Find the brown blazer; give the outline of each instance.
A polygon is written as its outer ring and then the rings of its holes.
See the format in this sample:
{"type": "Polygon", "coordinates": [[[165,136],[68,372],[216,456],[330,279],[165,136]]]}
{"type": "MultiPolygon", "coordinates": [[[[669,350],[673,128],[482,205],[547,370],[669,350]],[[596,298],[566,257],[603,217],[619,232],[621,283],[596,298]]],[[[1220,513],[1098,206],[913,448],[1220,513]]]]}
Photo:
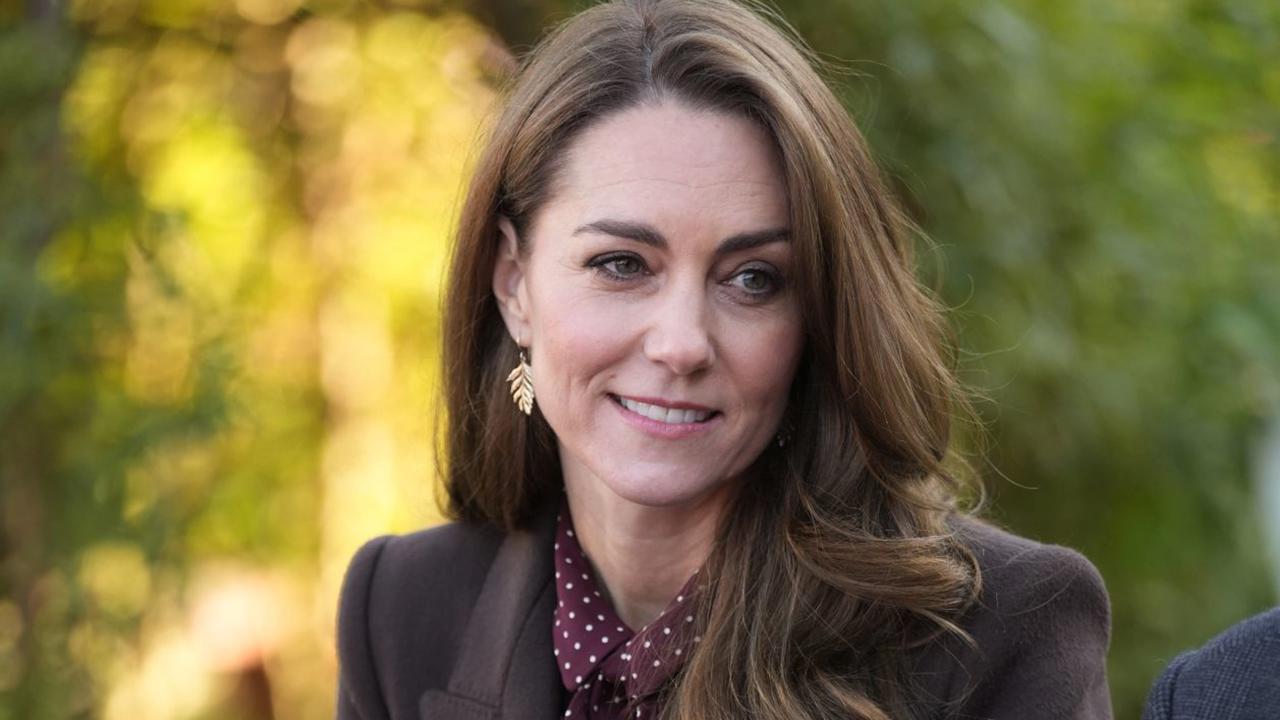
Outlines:
{"type": "MultiPolygon", "coordinates": [[[[550,720],[562,716],[564,699],[553,656],[550,630],[556,597],[552,581],[554,512],[547,512],[528,531],[510,533],[455,523],[407,535],[373,539],[356,553],[344,580],[338,617],[339,685],[337,716],[340,720],[550,720]]],[[[976,641],[976,649],[949,637],[926,648],[917,659],[913,675],[921,689],[918,712],[921,717],[1026,720],[1070,718],[1106,720],[1112,716],[1104,663],[1111,630],[1109,604],[1101,576],[1083,556],[1069,549],[1036,543],[969,518],[956,518],[956,529],[976,553],[985,581],[979,602],[960,623],[976,641]]]]}

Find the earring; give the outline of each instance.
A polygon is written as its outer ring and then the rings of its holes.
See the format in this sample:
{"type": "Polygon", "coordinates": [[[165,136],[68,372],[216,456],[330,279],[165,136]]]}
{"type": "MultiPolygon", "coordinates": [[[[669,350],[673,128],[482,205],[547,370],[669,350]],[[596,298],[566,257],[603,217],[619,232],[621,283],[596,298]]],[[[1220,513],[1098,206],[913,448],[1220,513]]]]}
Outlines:
{"type": "Polygon", "coordinates": [[[775,436],[777,447],[781,448],[785,447],[792,438],[792,429],[789,423],[784,423],[775,436]]]}
{"type": "Polygon", "coordinates": [[[533,407],[534,395],[531,368],[527,361],[525,350],[521,347],[519,351],[519,363],[506,378],[509,383],[512,397],[518,408],[526,415],[530,415],[533,407]]]}

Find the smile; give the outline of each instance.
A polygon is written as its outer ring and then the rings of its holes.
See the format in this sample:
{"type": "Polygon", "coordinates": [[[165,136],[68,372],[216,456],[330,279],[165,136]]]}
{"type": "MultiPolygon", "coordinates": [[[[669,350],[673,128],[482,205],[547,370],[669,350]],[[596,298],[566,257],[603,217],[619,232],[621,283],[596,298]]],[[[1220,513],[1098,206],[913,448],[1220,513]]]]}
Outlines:
{"type": "Polygon", "coordinates": [[[719,412],[710,409],[689,407],[670,407],[636,400],[616,395],[609,395],[613,400],[631,412],[656,422],[672,425],[681,425],[703,423],[719,412]]]}

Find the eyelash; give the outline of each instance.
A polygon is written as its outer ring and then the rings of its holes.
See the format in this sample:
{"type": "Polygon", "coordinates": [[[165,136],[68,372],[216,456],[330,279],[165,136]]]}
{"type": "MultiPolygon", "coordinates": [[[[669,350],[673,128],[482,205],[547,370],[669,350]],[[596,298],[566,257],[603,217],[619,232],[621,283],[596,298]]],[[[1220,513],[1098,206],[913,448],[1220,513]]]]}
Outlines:
{"type": "MultiPolygon", "coordinates": [[[[608,280],[616,282],[625,282],[635,279],[638,275],[648,274],[648,270],[643,259],[632,253],[611,253],[592,258],[587,262],[587,266],[594,269],[608,280]],[[635,273],[627,274],[618,272],[609,266],[621,260],[636,262],[640,269],[635,273]]],[[[766,277],[772,287],[765,291],[752,291],[738,286],[738,290],[744,295],[752,299],[761,300],[774,296],[784,288],[783,280],[779,273],[769,268],[757,265],[743,268],[732,277],[739,278],[749,273],[760,273],[766,277]]]]}

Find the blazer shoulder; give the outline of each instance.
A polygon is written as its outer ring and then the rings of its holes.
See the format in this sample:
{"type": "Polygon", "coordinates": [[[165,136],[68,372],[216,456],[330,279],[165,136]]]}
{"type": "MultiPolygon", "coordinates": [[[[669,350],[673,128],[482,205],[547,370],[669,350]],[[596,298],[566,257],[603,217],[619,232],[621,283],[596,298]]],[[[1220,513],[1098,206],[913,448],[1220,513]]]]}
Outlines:
{"type": "Polygon", "coordinates": [[[444,687],[474,602],[504,535],[498,530],[460,523],[451,523],[403,535],[386,535],[369,540],[356,552],[347,569],[340,594],[337,619],[340,701],[358,709],[357,718],[386,718],[407,703],[411,707],[421,693],[433,687],[444,687]]]}
{"type": "Polygon", "coordinates": [[[1191,661],[1193,665],[1199,662],[1218,662],[1225,658],[1239,658],[1248,659],[1263,654],[1273,657],[1280,655],[1280,606],[1242,621],[1218,635],[1201,648],[1191,653],[1191,661]]]}
{"type": "Polygon", "coordinates": [[[981,604],[995,613],[1014,616],[1044,610],[1049,606],[1070,603],[1109,626],[1110,608],[1105,583],[1097,568],[1082,554],[1074,549],[1058,545],[1041,543],[1006,531],[986,521],[970,516],[958,516],[952,521],[958,538],[974,555],[982,576],[981,604]]]}
{"type": "Polygon", "coordinates": [[[451,570],[458,566],[483,564],[495,554],[504,537],[503,533],[497,529],[461,522],[451,522],[401,535],[385,535],[372,539],[356,553],[351,564],[352,571],[367,563],[375,563],[383,577],[406,580],[405,575],[413,576],[438,570],[451,570]]]}
{"type": "Polygon", "coordinates": [[[1174,693],[1178,683],[1178,679],[1188,660],[1193,657],[1194,652],[1186,652],[1176,657],[1155,681],[1149,693],[1143,709],[1142,720],[1168,720],[1173,716],[1174,702],[1174,693]]]}
{"type": "Polygon", "coordinates": [[[978,518],[956,515],[951,524],[958,540],[974,557],[981,576],[981,589],[975,602],[958,621],[971,642],[954,641],[933,647],[919,667],[929,696],[942,699],[962,717],[1013,718],[1029,717],[1110,718],[1112,713],[1104,663],[1110,638],[1110,607],[1105,585],[1099,572],[1082,554],[1069,548],[1039,542],[1012,534],[978,518]]]}
{"type": "Polygon", "coordinates": [[[1280,608],[1275,608],[1238,623],[1220,634],[1198,649],[1181,654],[1162,672],[1150,691],[1143,717],[1152,720],[1174,715],[1200,717],[1196,712],[1211,705],[1225,712],[1224,703],[1231,703],[1230,710],[1243,716],[1280,706],[1280,677],[1275,670],[1280,664],[1280,608]]]}

